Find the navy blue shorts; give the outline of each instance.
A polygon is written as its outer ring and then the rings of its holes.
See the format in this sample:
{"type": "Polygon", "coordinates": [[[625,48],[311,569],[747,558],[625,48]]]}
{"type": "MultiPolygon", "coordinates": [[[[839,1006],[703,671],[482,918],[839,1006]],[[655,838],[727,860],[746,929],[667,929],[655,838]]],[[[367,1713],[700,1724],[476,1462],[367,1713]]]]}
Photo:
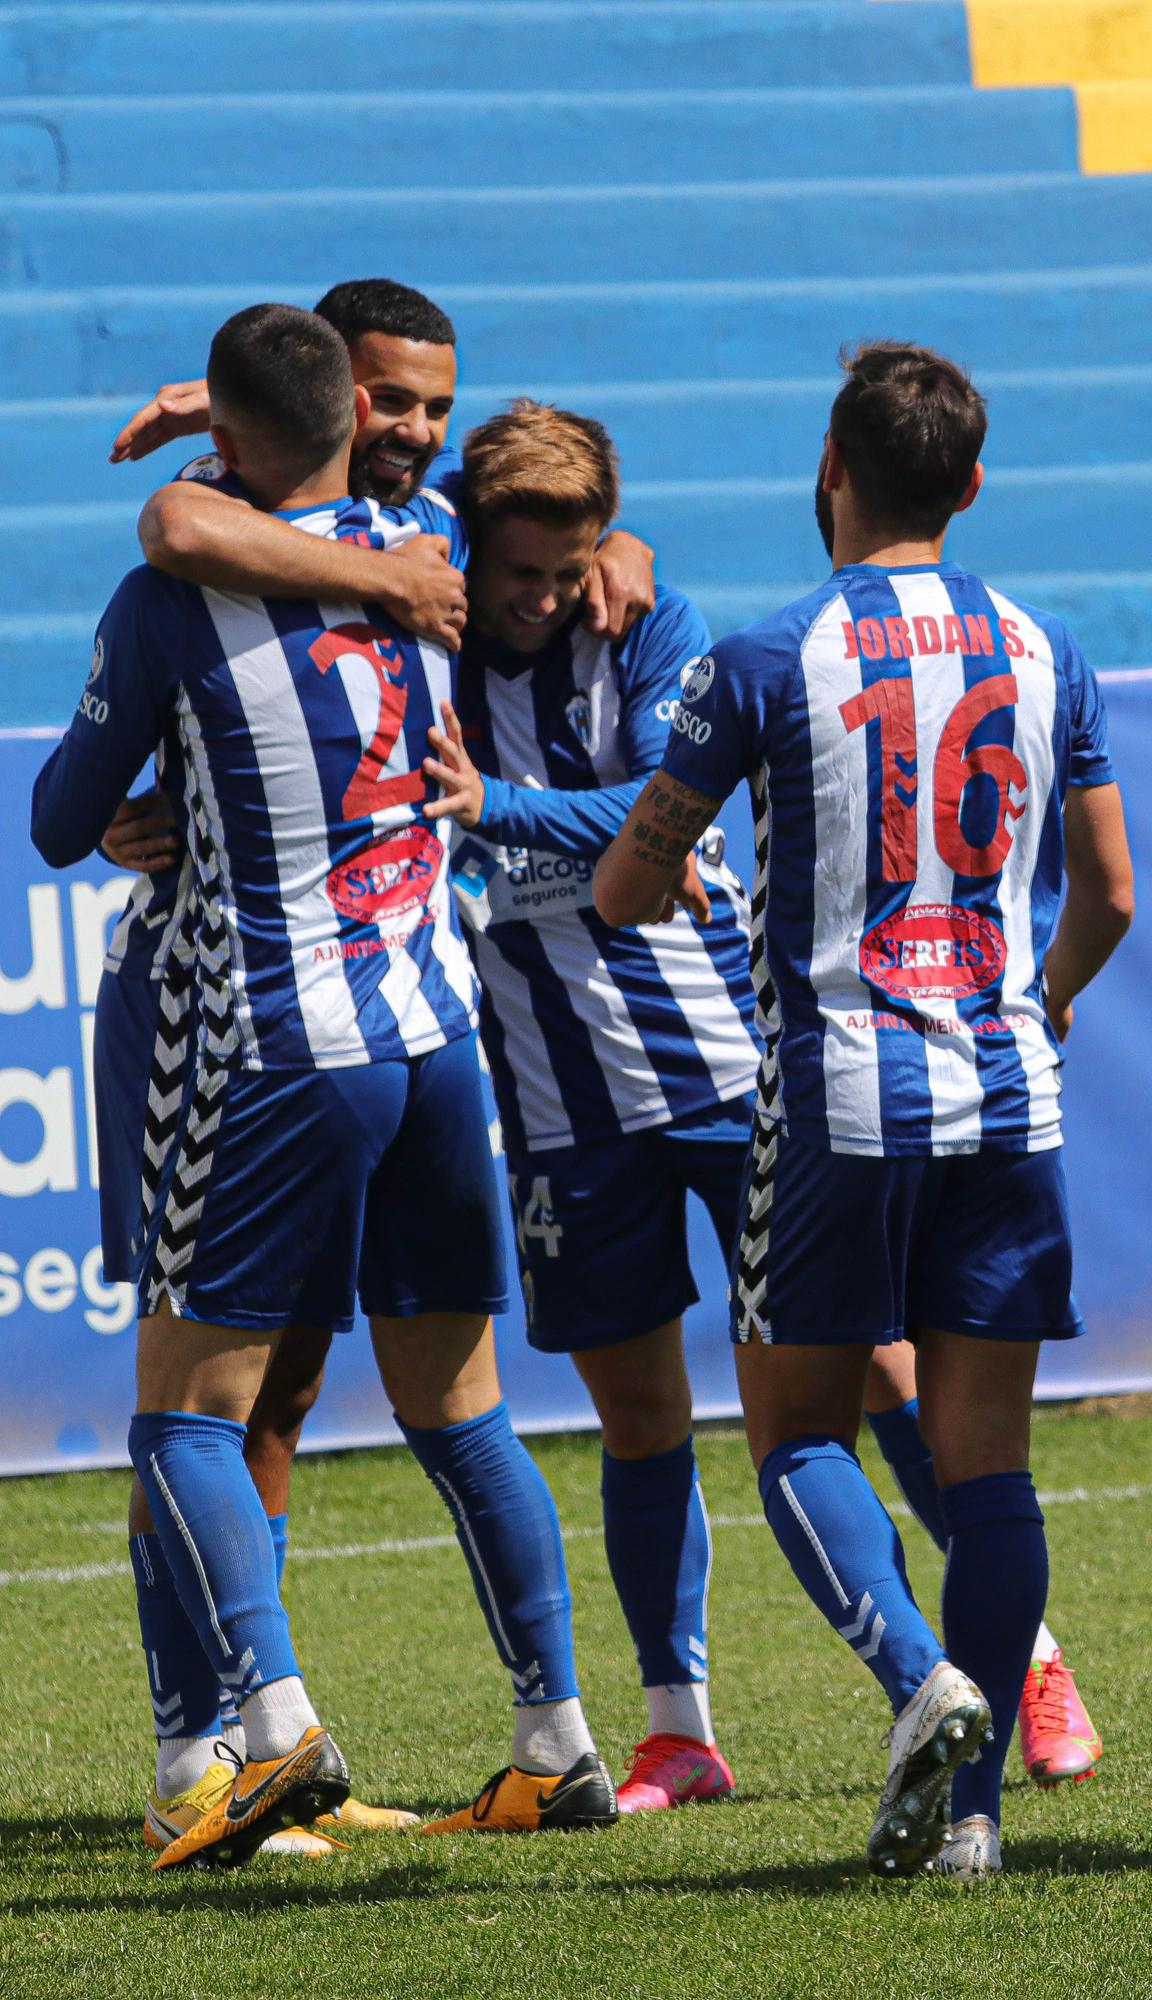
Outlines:
{"type": "Polygon", "coordinates": [[[1071,1248],[1062,1149],[1028,1153],[991,1150],[945,1157],[877,1158],[839,1155],[759,1126],[749,1162],[744,1225],[732,1270],[733,1340],[805,1344],[842,1342],[891,1343],[922,1327],[1008,1341],[1073,1337],[1085,1331],[1071,1295],[1071,1248]]]}
{"type": "Polygon", "coordinates": [[[165,1292],[183,1317],[214,1324],[271,1330],[293,1321],[344,1332],[352,1326],[356,1295],[365,1313],[399,1317],[437,1310],[484,1314],[507,1307],[502,1217],[474,1036],[468,1035],[415,1059],[320,1071],[217,1072],[198,1077],[154,1215],[140,1287],[140,1311],[150,1313],[165,1292]]]}
{"type": "Polygon", "coordinates": [[[107,1281],[137,1283],[150,1213],[162,1175],[167,1146],[178,1129],[187,1083],[192,1018],[192,982],[182,983],[179,974],[169,981],[162,1011],[160,980],[105,973],[99,983],[94,1020],[93,1073],[99,1171],[99,1198],[103,1269],[107,1281]]]}
{"type": "Polygon", "coordinates": [[[742,1194],[753,1098],[750,1094],[679,1122],[609,1139],[524,1154],[508,1163],[530,1345],[545,1352],[568,1352],[612,1344],[638,1336],[680,1316],[698,1297],[688,1258],[686,1200],[689,1191],[705,1202],[726,1259],[731,1253],[742,1214],[742,1194]]]}

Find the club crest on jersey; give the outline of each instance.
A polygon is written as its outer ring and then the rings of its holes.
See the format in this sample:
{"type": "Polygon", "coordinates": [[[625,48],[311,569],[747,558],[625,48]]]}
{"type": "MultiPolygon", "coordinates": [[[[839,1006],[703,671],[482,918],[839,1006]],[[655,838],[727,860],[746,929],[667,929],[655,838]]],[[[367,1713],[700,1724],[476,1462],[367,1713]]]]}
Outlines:
{"type": "Polygon", "coordinates": [[[592,736],[592,719],[590,699],[586,693],[579,692],[570,698],[566,705],[565,712],[568,721],[578,741],[585,750],[590,748],[592,736]]]}
{"type": "Polygon", "coordinates": [[[863,937],[860,947],[860,969],[864,979],[899,1000],[944,999],[974,994],[992,985],[1003,971],[1007,955],[1004,935],[995,923],[960,906],[936,904],[911,905],[877,923],[863,937]]]}
{"type": "Polygon", "coordinates": [[[226,477],[228,469],[223,460],[216,452],[201,456],[189,462],[177,475],[178,480],[205,483],[219,483],[226,477]]]}
{"type": "Polygon", "coordinates": [[[87,682],[89,686],[98,679],[103,670],[105,662],[104,642],[102,636],[97,636],[95,643],[90,667],[87,677],[87,682]]]}
{"type": "Polygon", "coordinates": [[[710,655],[693,661],[689,661],[681,671],[682,693],[682,702],[693,703],[703,698],[711,686],[714,678],[715,670],[714,660],[710,655]]]}
{"type": "Polygon", "coordinates": [[[327,885],[329,898],[340,914],[357,922],[376,923],[384,919],[393,920],[427,904],[433,890],[444,851],[442,844],[428,828],[410,824],[330,870],[327,885]]]}

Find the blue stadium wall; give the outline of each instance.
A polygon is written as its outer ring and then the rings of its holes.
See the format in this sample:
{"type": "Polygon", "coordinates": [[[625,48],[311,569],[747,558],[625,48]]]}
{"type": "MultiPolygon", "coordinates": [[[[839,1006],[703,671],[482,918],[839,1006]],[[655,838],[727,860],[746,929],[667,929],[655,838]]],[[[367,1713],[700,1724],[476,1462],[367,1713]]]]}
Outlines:
{"type": "MultiPolygon", "coordinates": [[[[609,423],[625,461],[625,518],[658,546],[662,575],[696,595],[718,634],[783,602],[822,574],[810,494],[840,344],[880,333],[936,343],[970,366],[991,404],[986,493],[957,526],[949,553],[1068,617],[1103,675],[1139,855],[1152,839],[1152,9],[1104,0],[705,0],[514,0],[280,0],[280,4],[105,5],[0,7],[0,692],[0,1349],[6,1363],[0,1470],[120,1460],[131,1372],[130,1300],[103,1287],[98,1262],[87,1050],[101,931],[121,892],[98,863],[52,880],[26,845],[26,798],[33,769],[75,704],[100,606],[137,554],[133,527],[141,499],[189,450],[114,469],[106,456],[118,424],[160,382],[201,373],[211,331],[232,310],[263,296],[307,304],[348,275],[394,274],[429,291],[457,320],[463,367],[457,433],[519,391],[560,399],[609,423]]],[[[1152,1386],[1146,1137],[1152,1118],[1146,1036],[1152,942],[1144,922],[1078,1012],[1066,1090],[1081,1299],[1090,1337],[1045,1357],[1045,1393],[1152,1386]]],[[[527,1356],[518,1315],[500,1333],[514,1409],[528,1428],[587,1421],[588,1406],[566,1363],[527,1356]]],[[[310,1438],[317,1445],[388,1435],[387,1417],[360,1338],[341,1342],[310,1438]]],[[[702,1302],[689,1321],[700,1410],[733,1407],[720,1258],[695,1217],[702,1302]]],[[[747,813],[729,808],[733,852],[747,862],[747,813]]]]}

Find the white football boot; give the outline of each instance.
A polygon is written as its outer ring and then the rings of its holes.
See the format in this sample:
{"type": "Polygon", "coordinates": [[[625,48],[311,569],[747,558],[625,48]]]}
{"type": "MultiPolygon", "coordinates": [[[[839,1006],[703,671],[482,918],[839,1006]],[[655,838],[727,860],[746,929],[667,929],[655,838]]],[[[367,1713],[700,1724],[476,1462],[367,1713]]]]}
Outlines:
{"type": "Polygon", "coordinates": [[[979,1755],[982,1745],[993,1738],[988,1703],[974,1683],[946,1660],[938,1664],[898,1715],[887,1738],[890,1748],[889,1771],[868,1840],[868,1860],[873,1873],[898,1878],[918,1872],[938,1854],[949,1838],[950,1781],[960,1764],[979,1755]]]}

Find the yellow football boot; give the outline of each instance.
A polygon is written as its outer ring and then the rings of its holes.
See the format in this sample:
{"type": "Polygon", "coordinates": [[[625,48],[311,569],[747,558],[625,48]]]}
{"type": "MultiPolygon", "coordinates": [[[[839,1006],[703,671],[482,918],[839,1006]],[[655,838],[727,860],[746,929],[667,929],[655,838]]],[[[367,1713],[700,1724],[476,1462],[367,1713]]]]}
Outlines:
{"type": "Polygon", "coordinates": [[[343,1803],[349,1792],[349,1776],[343,1757],[325,1729],[311,1725],[287,1755],[262,1762],[247,1761],[238,1772],[230,1772],[228,1785],[209,1809],[200,1813],[196,1822],[163,1849],[152,1866],[157,1870],[188,1865],[234,1867],[247,1860],[273,1833],[305,1826],[343,1803]]]}
{"type": "Polygon", "coordinates": [[[421,1831],[426,1835],[462,1832],[531,1832],[604,1826],[615,1823],[618,1818],[616,1792],[607,1768],[594,1752],[585,1753],[564,1774],[541,1776],[510,1766],[493,1776],[472,1804],[444,1818],[426,1824],[421,1831]]]}

